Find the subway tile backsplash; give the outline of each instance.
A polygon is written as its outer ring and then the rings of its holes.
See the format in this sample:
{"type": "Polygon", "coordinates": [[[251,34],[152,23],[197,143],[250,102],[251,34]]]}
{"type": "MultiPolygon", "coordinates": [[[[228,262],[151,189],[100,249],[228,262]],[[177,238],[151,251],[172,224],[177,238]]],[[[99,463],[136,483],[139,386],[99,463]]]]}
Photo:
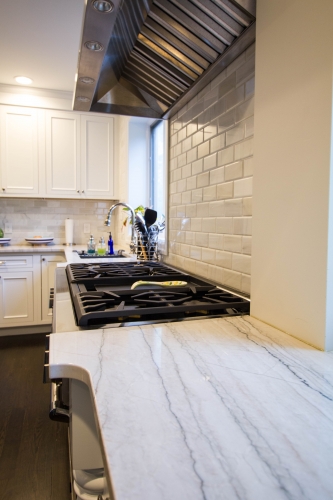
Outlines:
{"type": "Polygon", "coordinates": [[[240,56],[170,120],[169,180],[169,254],[164,261],[201,276],[246,293],[250,293],[251,259],[251,227],[252,203],[254,95],[254,44],[240,56]]]}
{"type": "Polygon", "coordinates": [[[111,200],[90,200],[46,199],[0,198],[0,227],[4,229],[6,222],[12,224],[12,234],[4,234],[11,238],[11,244],[27,244],[25,238],[36,236],[48,236],[54,238],[54,244],[61,244],[65,243],[65,218],[72,218],[74,221],[74,242],[77,244],[85,244],[89,238],[89,234],[84,234],[84,224],[90,224],[90,232],[95,236],[96,242],[102,234],[106,238],[108,229],[103,224],[109,208],[113,203],[111,200]]]}

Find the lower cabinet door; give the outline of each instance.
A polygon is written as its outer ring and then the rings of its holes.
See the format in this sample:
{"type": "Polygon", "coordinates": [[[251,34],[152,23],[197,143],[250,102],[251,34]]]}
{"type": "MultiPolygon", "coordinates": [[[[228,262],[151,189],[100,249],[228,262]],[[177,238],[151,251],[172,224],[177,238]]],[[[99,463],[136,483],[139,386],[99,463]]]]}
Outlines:
{"type": "Polygon", "coordinates": [[[33,279],[33,271],[21,272],[5,272],[0,275],[0,327],[22,325],[34,322],[34,317],[33,296],[34,292],[33,279]]]}

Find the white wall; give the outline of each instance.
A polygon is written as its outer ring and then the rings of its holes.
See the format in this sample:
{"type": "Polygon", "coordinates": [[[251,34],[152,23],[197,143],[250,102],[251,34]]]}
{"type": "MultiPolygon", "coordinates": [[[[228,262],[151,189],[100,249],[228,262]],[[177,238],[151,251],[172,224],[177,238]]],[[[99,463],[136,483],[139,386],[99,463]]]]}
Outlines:
{"type": "Polygon", "coordinates": [[[254,154],[255,160],[253,202],[253,230],[251,308],[252,315],[306,342],[322,349],[333,349],[333,322],[328,313],[332,306],[332,257],[328,252],[329,230],[329,197],[331,181],[331,155],[333,31],[331,27],[333,16],[333,0],[323,0],[316,2],[309,0],[257,0],[256,71],[255,130],[254,154]]]}
{"type": "MultiPolygon", "coordinates": [[[[117,144],[117,152],[115,165],[116,165],[115,169],[117,173],[118,193],[119,201],[127,202],[129,194],[128,187],[128,159],[129,137],[129,117],[123,116],[118,116],[117,125],[115,128],[115,140],[117,144]]],[[[112,218],[115,218],[115,232],[113,235],[113,239],[117,244],[122,246],[124,250],[128,251],[129,250],[128,246],[130,242],[129,232],[123,228],[124,213],[121,207],[118,207],[113,213],[112,218]]]]}
{"type": "Polygon", "coordinates": [[[144,119],[131,119],[129,126],[129,155],[128,159],[129,191],[128,203],[134,208],[140,205],[147,206],[149,205],[149,187],[148,183],[149,179],[149,161],[150,155],[149,148],[150,120],[144,119]]]}
{"type": "Polygon", "coordinates": [[[22,87],[14,85],[10,85],[0,84],[0,102],[1,104],[42,108],[54,109],[70,111],[72,110],[72,103],[73,93],[71,92],[49,90],[26,87],[22,87]]]}

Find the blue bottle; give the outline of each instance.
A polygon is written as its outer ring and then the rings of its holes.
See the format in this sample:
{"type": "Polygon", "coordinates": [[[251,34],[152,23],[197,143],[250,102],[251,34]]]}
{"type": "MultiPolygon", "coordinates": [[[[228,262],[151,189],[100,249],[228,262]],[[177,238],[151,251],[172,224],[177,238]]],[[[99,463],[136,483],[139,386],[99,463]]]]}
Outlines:
{"type": "Polygon", "coordinates": [[[114,254],[113,245],[113,241],[111,232],[109,233],[108,246],[108,251],[109,255],[113,255],[114,254]]]}

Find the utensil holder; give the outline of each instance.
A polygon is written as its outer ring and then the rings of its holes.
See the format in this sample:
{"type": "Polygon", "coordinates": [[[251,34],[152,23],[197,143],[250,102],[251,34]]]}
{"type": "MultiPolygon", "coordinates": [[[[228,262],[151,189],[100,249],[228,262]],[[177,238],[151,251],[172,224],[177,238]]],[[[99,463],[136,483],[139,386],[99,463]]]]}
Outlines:
{"type": "Polygon", "coordinates": [[[143,234],[138,232],[137,258],[138,260],[149,261],[158,261],[158,233],[147,234],[143,234]]]}

